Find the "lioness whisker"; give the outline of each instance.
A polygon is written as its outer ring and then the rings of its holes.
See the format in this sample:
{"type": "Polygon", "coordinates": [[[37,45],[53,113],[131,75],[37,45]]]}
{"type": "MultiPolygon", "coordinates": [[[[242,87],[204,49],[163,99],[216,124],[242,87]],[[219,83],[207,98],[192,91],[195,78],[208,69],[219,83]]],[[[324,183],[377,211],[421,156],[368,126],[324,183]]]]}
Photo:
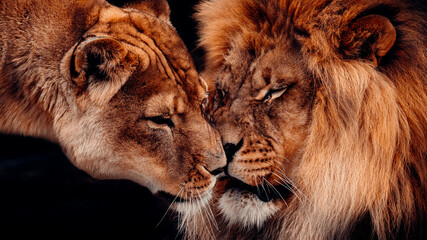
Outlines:
{"type": "Polygon", "coordinates": [[[185,186],[183,186],[173,200],[169,205],[169,206],[166,211],[165,213],[159,222],[156,226],[155,228],[157,228],[161,223],[164,219],[171,207],[176,200],[177,199],[178,199],[179,194],[184,190],[185,186]]]}
{"type": "Polygon", "coordinates": [[[215,227],[219,232],[219,227],[217,222],[216,221],[215,217],[212,211],[211,207],[209,203],[208,202],[206,207],[209,215],[212,220],[215,227]]]}
{"type": "MultiPolygon", "coordinates": [[[[210,234],[212,237],[213,240],[215,237],[215,233],[212,227],[212,224],[210,220],[209,214],[206,214],[207,218],[206,220],[208,223],[208,225],[210,230],[210,234]]],[[[203,204],[199,201],[198,200],[198,204],[202,219],[203,222],[205,222],[204,220],[204,216],[203,212],[208,210],[204,209],[206,208],[203,208],[201,204],[203,204]]],[[[196,188],[196,190],[198,194],[200,199],[200,194],[198,190],[196,188]]]]}

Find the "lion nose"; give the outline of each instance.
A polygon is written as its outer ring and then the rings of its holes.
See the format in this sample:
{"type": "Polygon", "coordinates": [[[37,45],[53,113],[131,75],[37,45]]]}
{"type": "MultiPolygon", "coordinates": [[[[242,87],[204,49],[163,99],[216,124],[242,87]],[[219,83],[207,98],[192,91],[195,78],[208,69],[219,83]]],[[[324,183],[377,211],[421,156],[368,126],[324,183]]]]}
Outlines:
{"type": "Polygon", "coordinates": [[[227,160],[227,164],[228,164],[232,161],[235,154],[241,148],[243,144],[243,137],[237,144],[231,143],[227,143],[223,146],[226,156],[227,160]]]}

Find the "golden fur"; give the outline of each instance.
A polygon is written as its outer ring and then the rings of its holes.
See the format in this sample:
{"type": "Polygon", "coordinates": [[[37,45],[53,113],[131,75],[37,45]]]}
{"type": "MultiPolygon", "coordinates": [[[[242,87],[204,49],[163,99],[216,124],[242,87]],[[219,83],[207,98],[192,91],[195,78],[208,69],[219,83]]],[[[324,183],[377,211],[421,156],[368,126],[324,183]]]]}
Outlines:
{"type": "Polygon", "coordinates": [[[0,2],[0,130],[5,133],[18,134],[45,138],[59,143],[73,164],[97,178],[129,179],[149,188],[153,193],[161,192],[168,196],[179,197],[183,201],[209,198],[216,178],[210,172],[224,165],[225,159],[218,134],[205,120],[203,112],[206,95],[206,83],[199,77],[189,53],[169,21],[169,9],[166,1],[138,1],[123,8],[117,8],[102,0],[80,1],[56,1],[17,0],[0,2]]]}
{"type": "Polygon", "coordinates": [[[188,238],[249,239],[409,239],[423,239],[423,229],[426,225],[427,154],[427,40],[426,15],[405,2],[390,0],[255,0],[205,0],[198,6],[197,18],[200,23],[200,44],[206,51],[205,78],[210,86],[216,88],[213,98],[213,120],[220,132],[229,163],[226,169],[228,174],[217,183],[218,194],[212,204],[218,228],[212,227],[213,217],[208,214],[184,215],[182,225],[188,238]]]}

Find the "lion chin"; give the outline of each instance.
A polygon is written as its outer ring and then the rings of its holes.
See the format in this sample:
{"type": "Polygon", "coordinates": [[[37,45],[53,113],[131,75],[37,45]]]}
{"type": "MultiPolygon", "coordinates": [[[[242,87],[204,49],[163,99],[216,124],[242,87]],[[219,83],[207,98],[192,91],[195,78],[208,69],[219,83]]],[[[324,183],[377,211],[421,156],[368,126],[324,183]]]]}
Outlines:
{"type": "Polygon", "coordinates": [[[206,52],[206,62],[203,75],[211,89],[211,119],[220,134],[228,162],[224,175],[217,181],[212,199],[207,207],[182,220],[181,228],[187,238],[194,239],[380,239],[424,239],[427,222],[427,95],[426,14],[414,2],[393,0],[360,0],[356,1],[328,0],[280,0],[262,1],[240,0],[204,0],[197,8],[196,18],[199,22],[200,45],[206,52]]]}
{"type": "Polygon", "coordinates": [[[252,227],[260,228],[265,222],[265,221],[271,217],[280,210],[280,206],[271,201],[267,202],[261,201],[258,196],[250,192],[231,189],[229,189],[220,197],[218,207],[223,215],[225,219],[227,219],[229,225],[239,225],[245,228],[254,228],[252,227]]]}

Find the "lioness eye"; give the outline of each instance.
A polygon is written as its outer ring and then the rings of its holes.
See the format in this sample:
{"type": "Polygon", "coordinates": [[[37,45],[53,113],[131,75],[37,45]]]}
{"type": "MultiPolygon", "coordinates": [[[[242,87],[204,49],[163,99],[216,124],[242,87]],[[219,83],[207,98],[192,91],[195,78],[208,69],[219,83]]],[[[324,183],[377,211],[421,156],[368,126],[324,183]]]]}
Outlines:
{"type": "Polygon", "coordinates": [[[145,118],[148,120],[158,125],[166,125],[171,128],[175,127],[174,126],[174,124],[170,117],[160,116],[154,116],[156,117],[151,117],[145,118]]]}

